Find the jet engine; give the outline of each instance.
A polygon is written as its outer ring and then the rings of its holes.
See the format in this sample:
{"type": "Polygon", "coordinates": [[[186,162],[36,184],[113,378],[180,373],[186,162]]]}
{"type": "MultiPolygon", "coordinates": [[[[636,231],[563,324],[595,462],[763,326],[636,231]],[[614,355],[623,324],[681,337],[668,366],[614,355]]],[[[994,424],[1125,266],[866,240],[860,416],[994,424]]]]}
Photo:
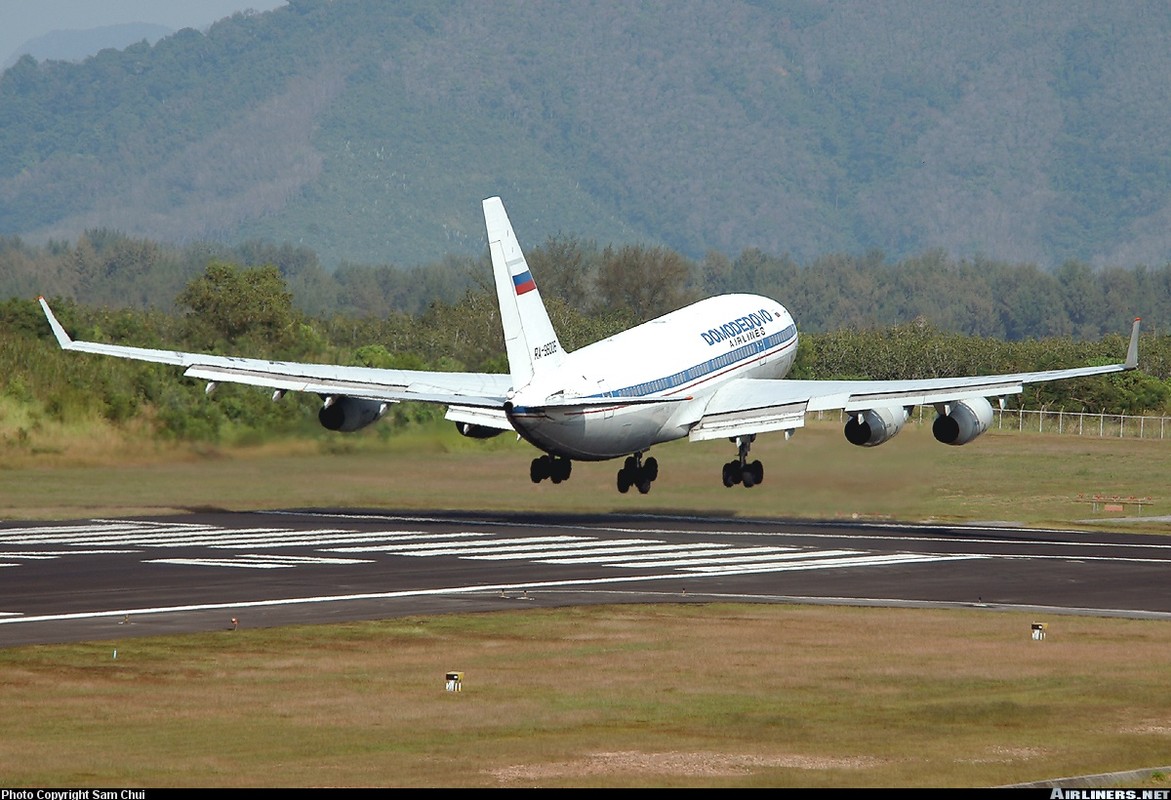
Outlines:
{"type": "Polygon", "coordinates": [[[343,396],[327,398],[319,413],[319,423],[328,430],[346,432],[356,431],[378,420],[388,408],[388,403],[380,401],[368,400],[343,396]]]}
{"type": "Polygon", "coordinates": [[[989,428],[993,418],[993,410],[988,400],[982,397],[966,399],[949,404],[950,408],[944,414],[944,408],[936,407],[939,412],[933,423],[932,431],[935,438],[942,443],[952,445],[962,445],[970,442],[989,428]]]}
{"type": "Polygon", "coordinates": [[[480,439],[487,439],[498,435],[504,431],[502,429],[465,422],[457,421],[455,423],[456,428],[461,435],[471,438],[480,439]]]}
{"type": "Polygon", "coordinates": [[[846,424],[844,431],[846,439],[852,444],[866,447],[879,445],[887,441],[900,431],[907,418],[907,412],[903,407],[869,409],[857,414],[852,414],[846,424]]]}

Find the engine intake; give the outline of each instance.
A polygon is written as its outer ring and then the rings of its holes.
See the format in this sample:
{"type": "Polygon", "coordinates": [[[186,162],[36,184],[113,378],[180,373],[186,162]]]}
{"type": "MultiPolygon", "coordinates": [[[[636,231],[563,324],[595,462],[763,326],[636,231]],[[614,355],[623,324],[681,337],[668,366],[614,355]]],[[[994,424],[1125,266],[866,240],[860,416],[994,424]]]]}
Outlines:
{"type": "Polygon", "coordinates": [[[384,402],[342,396],[327,400],[319,412],[319,422],[325,428],[332,431],[353,432],[365,427],[376,421],[385,413],[389,404],[384,402]]]}
{"type": "Polygon", "coordinates": [[[941,408],[932,425],[933,436],[940,442],[950,445],[964,445],[989,429],[993,418],[993,410],[987,398],[970,398],[950,404],[950,410],[945,414],[941,408]]]}
{"type": "Polygon", "coordinates": [[[851,415],[845,426],[844,432],[847,440],[854,445],[867,447],[879,445],[887,441],[900,431],[908,415],[906,409],[900,407],[888,408],[867,409],[859,414],[851,415]]]}

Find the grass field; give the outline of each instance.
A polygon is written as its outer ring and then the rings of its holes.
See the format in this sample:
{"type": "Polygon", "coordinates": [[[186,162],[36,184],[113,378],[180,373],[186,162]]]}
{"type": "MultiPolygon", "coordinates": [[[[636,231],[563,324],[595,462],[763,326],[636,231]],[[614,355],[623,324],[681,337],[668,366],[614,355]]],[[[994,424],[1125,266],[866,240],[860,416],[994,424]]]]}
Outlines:
{"type": "MultiPolygon", "coordinates": [[[[1029,617],[1013,613],[746,605],[664,605],[541,610],[139,639],[116,642],[0,649],[0,700],[7,721],[0,733],[0,768],[6,789],[20,786],[755,787],[981,787],[1171,764],[1171,693],[1167,693],[1171,622],[1064,617],[1051,621],[1047,640],[1031,640],[1029,617]],[[446,672],[463,671],[462,692],[445,691],[446,672]]],[[[1168,787],[1159,774],[1129,786],[1168,787]]]]}
{"type": "MultiPolygon", "coordinates": [[[[490,613],[51,646],[0,648],[0,776],[5,786],[268,786],[515,787],[988,786],[1171,765],[1171,622],[1067,617],[1051,620],[1046,641],[1031,640],[1028,617],[1006,612],[682,604],[490,613]],[[445,672],[465,672],[463,692],[444,691],[445,672]]],[[[616,493],[613,464],[579,464],[567,484],[533,486],[526,477],[531,448],[500,438],[483,443],[426,430],[381,443],[371,438],[244,450],[165,450],[114,442],[87,452],[84,447],[10,452],[0,473],[0,518],[62,518],[172,512],[190,508],[344,507],[394,509],[536,510],[963,521],[1001,520],[1067,526],[1093,519],[1155,534],[1171,531],[1156,515],[1170,512],[1171,442],[992,433],[965,448],[945,448],[916,426],[881,448],[859,449],[846,444],[837,424],[824,423],[784,438],[763,436],[752,452],[766,464],[766,483],[751,490],[723,488],[718,470],[732,449],[726,442],[656,448],[662,474],[649,496],[616,493]],[[1079,494],[1153,498],[1144,513],[1095,511],[1079,494]]],[[[1160,774],[1130,786],[1168,787],[1160,774]]]]}
{"type": "Polygon", "coordinates": [[[0,518],[60,518],[212,508],[232,509],[314,507],[559,511],[564,512],[658,512],[740,516],[895,519],[909,521],[1016,521],[1032,524],[1077,525],[1081,520],[1110,521],[1127,518],[1127,529],[1171,532],[1171,523],[1143,518],[1170,514],[1171,440],[1146,440],[990,432],[969,446],[949,448],[934,441],[927,426],[914,425],[880,448],[860,448],[847,444],[837,422],[820,422],[800,431],[788,442],[779,434],[761,436],[751,453],[765,463],[765,483],[750,490],[722,486],[719,467],[735,453],[729,442],[674,443],[654,448],[661,472],[649,495],[619,495],[614,486],[618,462],[576,463],[571,479],[560,485],[529,483],[528,466],[535,449],[504,435],[484,442],[461,438],[449,424],[405,433],[386,441],[360,435],[244,448],[162,448],[157,445],[97,438],[90,450],[74,436],[67,448],[4,452],[0,518]],[[1088,498],[1094,495],[1152,498],[1143,509],[1128,504],[1123,512],[1095,510],[1088,498]]]}

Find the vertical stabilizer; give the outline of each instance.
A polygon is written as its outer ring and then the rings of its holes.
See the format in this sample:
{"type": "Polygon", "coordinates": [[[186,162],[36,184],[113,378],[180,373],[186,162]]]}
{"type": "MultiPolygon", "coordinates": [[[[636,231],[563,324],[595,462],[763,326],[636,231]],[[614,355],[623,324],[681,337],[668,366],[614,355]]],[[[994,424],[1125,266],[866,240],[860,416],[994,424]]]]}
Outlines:
{"type": "Polygon", "coordinates": [[[557,365],[562,361],[564,354],[547,312],[501,201],[497,196],[483,201],[484,215],[510,370],[515,390],[527,385],[536,373],[557,365]]]}

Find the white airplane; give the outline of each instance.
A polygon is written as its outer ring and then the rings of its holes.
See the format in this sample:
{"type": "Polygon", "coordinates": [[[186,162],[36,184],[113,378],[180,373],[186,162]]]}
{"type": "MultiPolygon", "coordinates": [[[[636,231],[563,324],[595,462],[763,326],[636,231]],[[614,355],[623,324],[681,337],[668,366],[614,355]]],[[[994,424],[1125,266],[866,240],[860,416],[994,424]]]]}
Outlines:
{"type": "Polygon", "coordinates": [[[328,430],[355,431],[381,418],[390,403],[408,400],[442,404],[462,434],[481,439],[511,430],[543,452],[530,463],[532,482],[568,480],[573,462],[626,458],[617,475],[617,490],[648,492],[658,473],[657,460],[643,457],[653,445],[686,437],[693,441],[726,438],[737,445],[737,456],[722,466],[723,485],[751,487],[763,481],[762,462],[748,460],[751,443],[759,433],[800,429],[808,412],[840,409],[846,411],[845,439],[858,446],[882,445],[900,431],[914,405],[932,405],[937,410],[933,435],[944,444],[965,445],[987,430],[994,416],[989,399],[1022,392],[1025,384],[1132,370],[1137,367],[1139,320],[1135,319],[1124,363],[1025,373],[916,380],[786,380],[798,343],[797,325],[779,302],[759,295],[729,294],[703,300],[572,352],[563,350],[499,197],[482,201],[510,374],[458,373],[366,368],[228,357],[71,340],[42,297],[40,302],[62,349],[181,366],[186,377],[207,381],[207,393],[223,382],[269,387],[275,401],[288,391],[313,392],[324,398],[319,420],[328,430]]]}

